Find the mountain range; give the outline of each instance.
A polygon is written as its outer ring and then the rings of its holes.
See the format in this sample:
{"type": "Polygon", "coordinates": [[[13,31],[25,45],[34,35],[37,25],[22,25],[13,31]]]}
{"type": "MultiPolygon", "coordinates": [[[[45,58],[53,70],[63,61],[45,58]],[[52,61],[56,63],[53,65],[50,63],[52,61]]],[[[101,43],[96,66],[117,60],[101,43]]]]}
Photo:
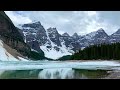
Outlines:
{"type": "Polygon", "coordinates": [[[18,61],[25,61],[32,60],[51,59],[57,59],[63,56],[75,54],[74,53],[81,49],[83,49],[91,45],[102,44],[102,43],[109,44],[113,43],[120,42],[120,29],[119,29],[114,33],[111,35],[109,35],[101,28],[96,31],[92,32],[82,36],[77,34],[78,33],[73,33],[73,35],[69,35],[66,31],[64,34],[60,34],[57,29],[58,28],[53,28],[51,27],[47,29],[45,29],[43,25],[41,25],[40,21],[30,23],[26,24],[22,24],[17,26],[14,26],[14,25],[10,18],[2,11],[0,11],[0,53],[1,51],[0,58],[1,56],[0,60],[3,61],[13,61],[11,60],[18,61]]]}
{"type": "Polygon", "coordinates": [[[59,31],[55,28],[49,27],[51,28],[46,29],[41,25],[40,21],[36,21],[38,22],[34,22],[26,24],[22,24],[18,26],[19,30],[19,31],[23,37],[25,42],[31,47],[31,49],[36,51],[39,52],[43,51],[45,55],[45,57],[51,58],[53,59],[57,59],[63,56],[67,55],[71,55],[79,50],[89,46],[92,45],[100,44],[104,43],[108,44],[118,42],[120,42],[120,29],[119,29],[114,33],[111,35],[109,35],[101,28],[98,30],[87,34],[82,36],[75,33],[71,36],[66,32],[63,34],[62,35],[57,32],[59,31]]]}

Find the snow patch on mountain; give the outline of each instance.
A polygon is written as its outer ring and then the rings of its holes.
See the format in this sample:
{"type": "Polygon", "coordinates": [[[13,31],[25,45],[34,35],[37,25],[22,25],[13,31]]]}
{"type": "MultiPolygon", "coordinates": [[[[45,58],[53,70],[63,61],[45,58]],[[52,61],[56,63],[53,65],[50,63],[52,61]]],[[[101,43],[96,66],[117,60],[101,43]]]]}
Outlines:
{"type": "MultiPolygon", "coordinates": [[[[18,56],[18,58],[22,61],[28,61],[28,60],[18,56]]],[[[29,61],[30,61],[30,60],[29,59],[29,61]]]]}
{"type": "Polygon", "coordinates": [[[86,35],[85,36],[86,39],[92,39],[92,37],[93,37],[98,33],[95,31],[93,32],[92,32],[86,35]]]}
{"type": "Polygon", "coordinates": [[[40,46],[40,48],[44,51],[45,55],[45,57],[52,58],[53,59],[57,59],[65,55],[71,55],[71,53],[69,53],[66,49],[61,47],[59,51],[57,51],[53,48],[49,49],[45,47],[47,46],[40,46]]]}
{"type": "Polygon", "coordinates": [[[3,42],[4,41],[0,40],[0,61],[22,61],[20,60],[25,61],[29,61],[21,57],[18,57],[19,59],[16,58],[9,53],[7,51],[4,47],[3,42]]]}
{"type": "Polygon", "coordinates": [[[54,44],[56,43],[54,43],[50,40],[47,30],[46,32],[47,38],[50,42],[51,44],[51,46],[55,47],[53,46],[58,46],[54,44]]]}
{"type": "Polygon", "coordinates": [[[58,46],[50,40],[49,35],[48,37],[48,32],[46,31],[47,36],[48,40],[50,43],[49,45],[47,41],[46,44],[45,44],[42,46],[40,46],[41,50],[45,53],[45,57],[52,58],[53,59],[57,59],[63,56],[68,55],[72,55],[72,53],[68,51],[67,47],[62,43],[64,42],[61,42],[62,46],[58,46]],[[56,50],[55,47],[59,49],[60,50],[56,50]],[[46,48],[49,46],[50,46],[50,48],[46,48]]]}
{"type": "Polygon", "coordinates": [[[15,61],[19,61],[17,59],[12,56],[12,55],[7,52],[3,46],[3,44],[1,40],[0,41],[0,54],[1,52],[0,57],[0,61],[11,61],[9,60],[15,61]]]}
{"type": "Polygon", "coordinates": [[[23,30],[24,38],[25,36],[24,40],[26,44],[26,38],[27,32],[25,32],[23,30]]]}
{"type": "Polygon", "coordinates": [[[33,49],[30,50],[38,53],[39,52],[33,49]]]}

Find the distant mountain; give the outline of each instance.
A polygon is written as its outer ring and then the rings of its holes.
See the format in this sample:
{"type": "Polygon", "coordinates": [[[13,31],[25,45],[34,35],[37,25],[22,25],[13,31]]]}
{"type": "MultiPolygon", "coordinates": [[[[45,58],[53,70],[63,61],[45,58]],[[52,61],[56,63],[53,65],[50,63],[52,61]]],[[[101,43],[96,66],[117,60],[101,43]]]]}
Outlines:
{"type": "Polygon", "coordinates": [[[81,49],[83,49],[88,46],[98,44],[107,43],[105,44],[116,42],[120,42],[120,28],[118,31],[111,35],[110,36],[101,28],[96,31],[89,33],[85,35],[81,36],[76,33],[74,33],[71,37],[66,31],[63,35],[59,34],[56,28],[51,28],[51,27],[46,30],[45,29],[41,24],[39,21],[38,22],[34,22],[26,24],[20,25],[19,26],[19,27],[22,31],[23,34],[21,35],[24,37],[24,41],[33,49],[39,52],[41,52],[43,51],[46,57],[54,59],[58,59],[58,58],[63,56],[66,55],[71,55],[81,49]],[[54,55],[55,54],[57,55],[54,55]]]}
{"type": "Polygon", "coordinates": [[[40,22],[35,22],[27,24],[19,25],[19,27],[22,31],[24,36],[22,37],[24,37],[24,41],[33,49],[33,46],[37,47],[35,48],[34,49],[39,52],[40,51],[42,50],[44,52],[45,56],[49,58],[56,59],[65,55],[72,55],[70,54],[74,53],[75,50],[78,50],[78,48],[78,46],[80,50],[79,44],[77,44],[73,38],[73,37],[66,33],[62,34],[64,35],[59,34],[56,28],[51,28],[51,27],[46,30],[44,28],[41,24],[40,22]],[[77,48],[75,48],[75,44],[77,47],[77,48]],[[55,54],[57,55],[54,55],[55,54]]]}
{"type": "Polygon", "coordinates": [[[80,36],[76,33],[75,33],[71,36],[75,39],[79,39],[80,36]]]}
{"type": "Polygon", "coordinates": [[[83,36],[79,39],[80,44],[81,42],[82,47],[85,47],[91,45],[105,43],[109,43],[109,37],[105,31],[101,28],[99,30],[92,32],[83,36]]]}
{"type": "Polygon", "coordinates": [[[110,40],[109,40],[111,43],[120,42],[120,29],[117,30],[117,31],[110,36],[110,40]]]}

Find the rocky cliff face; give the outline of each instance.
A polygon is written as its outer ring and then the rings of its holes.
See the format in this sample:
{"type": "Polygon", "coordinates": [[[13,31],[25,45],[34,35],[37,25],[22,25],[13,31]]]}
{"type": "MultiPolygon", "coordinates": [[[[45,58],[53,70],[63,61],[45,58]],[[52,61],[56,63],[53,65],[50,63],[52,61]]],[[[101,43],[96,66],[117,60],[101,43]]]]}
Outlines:
{"type": "Polygon", "coordinates": [[[10,19],[5,13],[6,12],[0,11],[0,39],[6,44],[12,48],[15,49],[20,53],[25,56],[29,54],[30,50],[30,47],[25,43],[24,42],[23,38],[18,30],[18,28],[16,28],[10,19]]]}
{"type": "Polygon", "coordinates": [[[51,28],[47,29],[47,32],[48,36],[52,42],[54,42],[57,46],[61,46],[61,43],[59,38],[62,36],[58,33],[58,32],[56,28],[51,28]]]}

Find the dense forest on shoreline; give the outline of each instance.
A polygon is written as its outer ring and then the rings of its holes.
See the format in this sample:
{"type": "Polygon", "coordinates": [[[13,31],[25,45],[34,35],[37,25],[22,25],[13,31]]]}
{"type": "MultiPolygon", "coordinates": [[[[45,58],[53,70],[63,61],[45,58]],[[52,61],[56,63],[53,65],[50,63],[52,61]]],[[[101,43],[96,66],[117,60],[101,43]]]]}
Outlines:
{"type": "Polygon", "coordinates": [[[81,50],[78,50],[80,51],[71,56],[71,59],[74,60],[92,60],[92,59],[96,60],[101,59],[106,60],[104,59],[108,60],[112,59],[116,60],[120,60],[120,43],[115,43],[111,44],[105,44],[95,45],[87,47],[85,49],[81,50]]]}
{"type": "Polygon", "coordinates": [[[111,44],[106,44],[92,45],[88,47],[84,48],[86,49],[80,50],[72,55],[64,56],[58,59],[59,60],[69,60],[67,59],[72,60],[99,60],[97,59],[106,60],[120,60],[120,43],[115,43],[111,44]]]}

